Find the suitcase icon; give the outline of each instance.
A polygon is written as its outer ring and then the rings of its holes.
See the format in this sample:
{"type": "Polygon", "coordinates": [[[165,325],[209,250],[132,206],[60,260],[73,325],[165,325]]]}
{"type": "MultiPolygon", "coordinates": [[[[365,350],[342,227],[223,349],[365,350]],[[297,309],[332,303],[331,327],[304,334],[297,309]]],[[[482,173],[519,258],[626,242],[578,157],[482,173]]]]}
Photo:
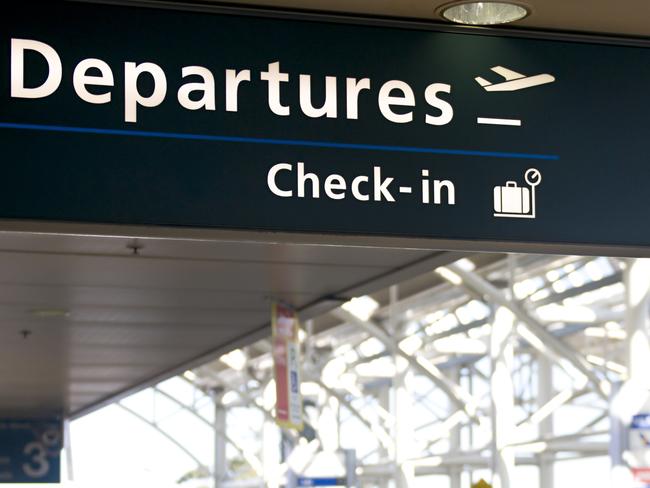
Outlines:
{"type": "Polygon", "coordinates": [[[530,189],[523,187],[518,187],[515,181],[508,181],[505,186],[498,186],[494,188],[494,209],[496,213],[505,214],[526,214],[530,212],[530,189]]]}
{"type": "Polygon", "coordinates": [[[505,217],[531,219],[536,219],[536,211],[535,192],[536,188],[541,182],[541,174],[536,168],[530,168],[525,173],[524,178],[526,182],[531,187],[519,187],[515,181],[507,181],[505,186],[496,186],[493,193],[494,201],[494,217],[505,217]]]}

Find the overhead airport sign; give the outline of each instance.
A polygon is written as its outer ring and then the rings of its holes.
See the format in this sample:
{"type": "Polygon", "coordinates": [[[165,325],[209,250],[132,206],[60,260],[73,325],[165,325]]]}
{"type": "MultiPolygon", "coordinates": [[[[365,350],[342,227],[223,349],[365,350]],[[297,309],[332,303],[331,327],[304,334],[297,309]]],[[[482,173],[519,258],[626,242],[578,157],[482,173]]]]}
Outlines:
{"type": "Polygon", "coordinates": [[[0,419],[0,484],[9,483],[60,483],[60,454],[62,447],[62,424],[59,418],[35,419],[10,419],[0,419]]]}
{"type": "Polygon", "coordinates": [[[646,124],[649,105],[650,68],[649,49],[313,22],[71,3],[35,6],[25,2],[0,18],[0,141],[3,147],[0,219],[11,219],[170,226],[560,244],[650,246],[650,229],[644,224],[650,204],[646,124]]]}

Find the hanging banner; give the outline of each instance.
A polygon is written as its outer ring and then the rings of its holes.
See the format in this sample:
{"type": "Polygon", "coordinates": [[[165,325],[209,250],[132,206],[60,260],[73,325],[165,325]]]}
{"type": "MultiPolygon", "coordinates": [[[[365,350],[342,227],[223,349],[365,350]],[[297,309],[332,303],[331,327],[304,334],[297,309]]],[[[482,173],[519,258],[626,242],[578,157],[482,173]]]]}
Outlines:
{"type": "Polygon", "coordinates": [[[281,427],[302,430],[303,426],[302,413],[302,399],[300,389],[301,382],[300,373],[300,346],[298,333],[299,329],[299,323],[296,311],[285,305],[275,302],[272,306],[272,351],[274,362],[274,367],[276,390],[276,421],[281,427]]]}
{"type": "Polygon", "coordinates": [[[60,455],[62,447],[62,422],[60,418],[48,418],[46,419],[0,419],[0,483],[60,483],[60,455]]]}
{"type": "Polygon", "coordinates": [[[0,142],[1,146],[0,219],[186,227],[343,235],[411,237],[469,242],[492,241],[507,250],[507,243],[538,243],[561,251],[564,244],[600,246],[650,246],[650,226],[645,225],[650,207],[648,148],[648,114],[650,107],[650,52],[648,48],[396,28],[72,2],[40,2],[18,1],[0,17],[0,142]]]}

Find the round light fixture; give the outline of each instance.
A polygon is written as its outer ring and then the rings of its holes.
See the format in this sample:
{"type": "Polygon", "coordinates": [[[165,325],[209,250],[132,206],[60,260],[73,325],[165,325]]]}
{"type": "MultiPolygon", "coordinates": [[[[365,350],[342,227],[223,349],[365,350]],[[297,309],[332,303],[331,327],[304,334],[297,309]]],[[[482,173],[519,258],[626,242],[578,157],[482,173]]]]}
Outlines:
{"type": "Polygon", "coordinates": [[[530,13],[524,6],[516,4],[504,2],[488,2],[467,2],[450,4],[441,9],[441,14],[445,19],[456,23],[468,25],[493,25],[509,23],[523,19],[530,13]]]}

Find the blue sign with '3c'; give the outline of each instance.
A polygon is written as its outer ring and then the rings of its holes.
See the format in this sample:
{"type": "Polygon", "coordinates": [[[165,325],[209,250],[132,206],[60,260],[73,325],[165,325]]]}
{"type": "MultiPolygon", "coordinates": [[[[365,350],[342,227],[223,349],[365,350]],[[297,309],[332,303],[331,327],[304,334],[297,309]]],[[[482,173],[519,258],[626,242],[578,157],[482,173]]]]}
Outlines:
{"type": "Polygon", "coordinates": [[[0,483],[60,483],[60,454],[62,447],[62,421],[58,418],[48,418],[46,419],[0,419],[0,483]]]}

